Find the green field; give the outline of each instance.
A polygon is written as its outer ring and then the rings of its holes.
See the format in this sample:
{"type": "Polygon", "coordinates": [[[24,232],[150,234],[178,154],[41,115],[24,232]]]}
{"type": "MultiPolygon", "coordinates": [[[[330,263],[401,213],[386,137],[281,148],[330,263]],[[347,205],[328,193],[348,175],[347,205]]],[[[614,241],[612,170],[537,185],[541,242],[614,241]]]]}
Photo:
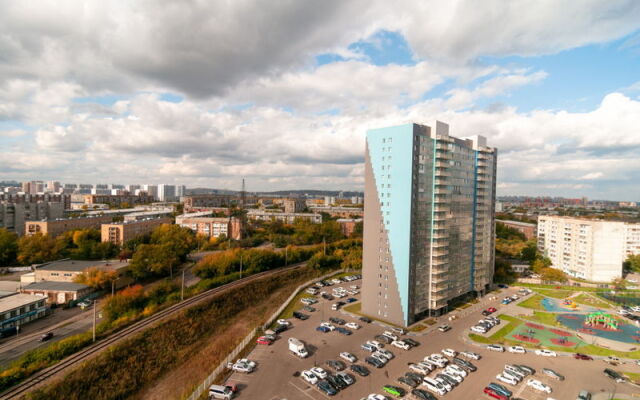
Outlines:
{"type": "Polygon", "coordinates": [[[518,302],[518,306],[532,309],[537,310],[544,310],[544,308],[541,303],[541,302],[544,298],[542,295],[536,294],[529,297],[525,300],[519,303],[518,302]]]}
{"type": "Polygon", "coordinates": [[[535,291],[545,296],[554,298],[559,299],[563,299],[568,297],[574,293],[574,291],[572,290],[561,290],[553,289],[555,290],[547,289],[538,289],[535,291]]]}
{"type": "Polygon", "coordinates": [[[534,316],[523,316],[522,318],[533,322],[537,322],[548,325],[553,326],[562,326],[557,322],[555,313],[542,312],[540,311],[534,311],[534,316]]]}
{"type": "Polygon", "coordinates": [[[577,303],[594,307],[607,309],[613,307],[610,303],[598,296],[593,295],[584,293],[571,299],[577,303]]]}

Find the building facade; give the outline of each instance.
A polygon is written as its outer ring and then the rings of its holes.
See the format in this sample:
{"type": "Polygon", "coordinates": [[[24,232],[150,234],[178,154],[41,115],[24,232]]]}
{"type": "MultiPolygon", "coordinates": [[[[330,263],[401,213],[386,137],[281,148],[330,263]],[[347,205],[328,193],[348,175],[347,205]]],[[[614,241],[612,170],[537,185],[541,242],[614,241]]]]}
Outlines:
{"type": "Polygon", "coordinates": [[[62,218],[67,204],[71,203],[68,195],[52,195],[48,194],[40,195],[28,195],[20,194],[14,195],[4,194],[0,194],[0,228],[5,228],[22,236],[25,231],[25,222],[29,220],[51,219],[62,218]]]}
{"type": "Polygon", "coordinates": [[[133,219],[116,223],[101,224],[101,242],[109,242],[116,245],[121,246],[125,243],[130,240],[146,234],[150,234],[155,228],[163,224],[171,224],[173,219],[166,217],[159,218],[151,218],[139,220],[137,219],[133,219]]]}
{"type": "Polygon", "coordinates": [[[350,237],[354,232],[356,228],[357,225],[363,221],[362,219],[346,219],[340,218],[342,219],[337,219],[336,221],[339,225],[342,232],[346,237],[350,237]]]}
{"type": "Polygon", "coordinates": [[[219,237],[224,235],[225,237],[237,240],[241,239],[241,221],[239,218],[231,217],[218,217],[195,216],[191,217],[176,218],[176,222],[179,226],[187,228],[199,234],[209,237],[219,237]]]}
{"type": "Polygon", "coordinates": [[[536,224],[521,222],[522,221],[502,220],[496,221],[501,223],[507,227],[514,229],[518,231],[524,235],[526,240],[530,240],[536,238],[536,224]]]}
{"type": "Polygon", "coordinates": [[[25,294],[15,294],[0,299],[0,331],[4,333],[9,330],[20,326],[26,323],[46,316],[47,310],[46,301],[40,296],[25,294]]]}
{"type": "Polygon", "coordinates": [[[306,207],[306,203],[304,199],[296,198],[282,200],[283,208],[285,213],[299,213],[304,211],[306,207]]]}
{"type": "Polygon", "coordinates": [[[407,325],[427,316],[444,314],[452,300],[468,294],[484,295],[492,281],[494,269],[494,214],[497,150],[487,146],[486,139],[478,135],[470,139],[460,139],[449,136],[447,125],[437,121],[435,131],[427,126],[411,124],[367,131],[366,140],[365,171],[365,198],[362,303],[364,313],[402,325],[407,325]]]}
{"type": "Polygon", "coordinates": [[[94,291],[90,286],[82,284],[70,282],[44,281],[40,282],[36,282],[22,288],[21,293],[31,295],[37,296],[40,298],[46,298],[46,302],[50,304],[65,304],[71,301],[81,300],[94,291]]]}
{"type": "Polygon", "coordinates": [[[617,221],[594,220],[556,216],[538,216],[538,247],[552,262],[552,267],[559,269],[572,277],[598,282],[609,282],[614,279],[622,276],[623,263],[629,255],[640,254],[640,224],[617,221]]]}
{"type": "Polygon", "coordinates": [[[73,218],[65,218],[52,220],[36,221],[29,221],[25,222],[25,230],[24,234],[28,236],[38,233],[47,234],[52,237],[57,236],[67,231],[81,229],[85,229],[89,228],[100,229],[101,224],[112,222],[113,218],[111,215],[98,215],[96,216],[73,218]]]}
{"type": "Polygon", "coordinates": [[[296,213],[274,212],[264,211],[253,209],[249,209],[247,215],[248,220],[265,221],[279,221],[288,224],[293,224],[298,220],[311,222],[312,223],[322,223],[322,215],[314,213],[296,213]]]}
{"type": "Polygon", "coordinates": [[[155,198],[144,193],[140,193],[139,195],[129,194],[112,195],[110,189],[108,194],[99,195],[93,194],[84,196],[84,203],[89,206],[96,204],[107,204],[118,207],[125,205],[147,204],[153,202],[155,198]]]}

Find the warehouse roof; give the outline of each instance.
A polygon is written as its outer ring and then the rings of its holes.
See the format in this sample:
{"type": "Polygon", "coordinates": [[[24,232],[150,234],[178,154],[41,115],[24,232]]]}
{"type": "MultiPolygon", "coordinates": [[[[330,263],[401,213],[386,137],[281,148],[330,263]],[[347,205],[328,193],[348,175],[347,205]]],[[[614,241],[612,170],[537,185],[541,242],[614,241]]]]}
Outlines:
{"type": "Polygon", "coordinates": [[[78,291],[83,290],[89,288],[89,286],[82,284],[69,282],[43,281],[39,282],[33,283],[23,288],[23,290],[39,290],[62,291],[78,291]]]}
{"type": "Polygon", "coordinates": [[[123,261],[123,262],[116,260],[76,260],[66,259],[45,264],[37,268],[38,270],[59,271],[63,271],[82,272],[91,267],[97,267],[103,269],[119,269],[128,265],[128,263],[123,261]]]}
{"type": "Polygon", "coordinates": [[[27,305],[40,300],[44,299],[44,297],[27,294],[15,294],[0,299],[0,312],[4,312],[27,305]]]}

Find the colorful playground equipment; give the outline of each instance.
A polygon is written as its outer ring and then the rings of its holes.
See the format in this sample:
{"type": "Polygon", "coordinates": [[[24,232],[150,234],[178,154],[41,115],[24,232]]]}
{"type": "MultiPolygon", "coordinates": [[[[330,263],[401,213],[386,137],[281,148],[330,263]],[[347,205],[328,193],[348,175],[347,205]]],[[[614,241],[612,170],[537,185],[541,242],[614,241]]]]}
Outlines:
{"type": "Polygon", "coordinates": [[[569,308],[576,309],[578,308],[578,304],[572,301],[571,299],[565,298],[562,303],[563,305],[564,306],[569,308]]]}
{"type": "Polygon", "coordinates": [[[588,314],[584,322],[584,326],[596,327],[600,327],[601,329],[618,330],[618,322],[615,317],[602,311],[598,311],[588,314]]]}

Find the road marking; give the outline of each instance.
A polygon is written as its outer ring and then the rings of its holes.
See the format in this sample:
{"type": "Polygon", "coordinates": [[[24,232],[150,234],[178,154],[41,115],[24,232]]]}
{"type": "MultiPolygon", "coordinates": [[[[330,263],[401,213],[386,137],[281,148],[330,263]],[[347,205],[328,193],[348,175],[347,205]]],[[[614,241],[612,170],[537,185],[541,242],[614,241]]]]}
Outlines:
{"type": "Polygon", "coordinates": [[[310,398],[313,400],[317,400],[312,396],[296,385],[291,381],[289,381],[289,385],[290,384],[301,392],[301,393],[310,398]]]}

